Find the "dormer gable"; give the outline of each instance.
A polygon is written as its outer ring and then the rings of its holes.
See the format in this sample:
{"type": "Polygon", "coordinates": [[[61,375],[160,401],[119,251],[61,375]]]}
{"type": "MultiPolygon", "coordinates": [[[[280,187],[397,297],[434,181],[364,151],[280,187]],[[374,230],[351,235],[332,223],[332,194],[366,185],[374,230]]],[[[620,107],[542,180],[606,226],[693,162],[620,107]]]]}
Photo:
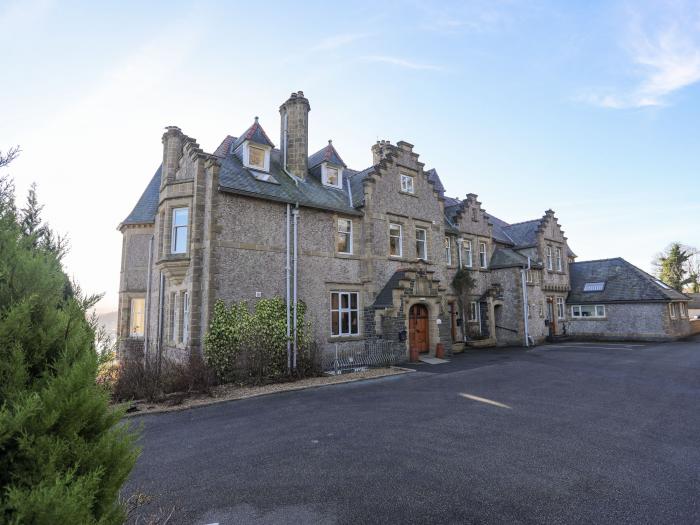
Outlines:
{"type": "Polygon", "coordinates": [[[324,186],[339,188],[343,188],[343,170],[347,167],[338,153],[332,144],[332,140],[328,140],[328,145],[310,156],[308,160],[309,171],[313,174],[318,176],[324,186]]]}
{"type": "Polygon", "coordinates": [[[254,122],[231,146],[231,152],[239,158],[245,167],[254,170],[262,172],[269,173],[270,167],[270,155],[274,145],[269,138],[260,124],[257,115],[254,122]]]}

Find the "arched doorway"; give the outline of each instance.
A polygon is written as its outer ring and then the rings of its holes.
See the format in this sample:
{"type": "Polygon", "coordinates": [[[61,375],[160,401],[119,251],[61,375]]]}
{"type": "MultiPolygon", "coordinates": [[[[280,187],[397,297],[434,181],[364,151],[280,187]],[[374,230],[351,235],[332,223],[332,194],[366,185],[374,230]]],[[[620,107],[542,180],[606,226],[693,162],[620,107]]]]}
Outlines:
{"type": "Polygon", "coordinates": [[[423,304],[414,304],[409,311],[409,350],[424,353],[429,351],[429,317],[427,307],[423,304]]]}

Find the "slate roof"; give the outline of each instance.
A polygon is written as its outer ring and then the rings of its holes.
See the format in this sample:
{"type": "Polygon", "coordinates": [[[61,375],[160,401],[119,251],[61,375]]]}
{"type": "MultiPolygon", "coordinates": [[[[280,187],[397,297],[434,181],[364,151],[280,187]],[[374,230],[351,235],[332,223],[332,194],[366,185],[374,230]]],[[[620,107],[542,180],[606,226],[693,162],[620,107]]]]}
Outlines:
{"type": "Polygon", "coordinates": [[[509,224],[502,220],[492,215],[487,215],[488,220],[493,226],[493,238],[498,242],[511,245],[516,245],[515,241],[506,233],[506,228],[509,227],[509,224]]]}
{"type": "Polygon", "coordinates": [[[569,265],[571,290],[568,297],[567,302],[571,304],[581,304],[627,302],[664,302],[672,300],[688,300],[688,297],[670,288],[666,288],[654,277],[621,258],[577,262],[569,265]],[[597,292],[582,292],[586,282],[606,282],[603,291],[597,292]]]}
{"type": "Polygon", "coordinates": [[[512,241],[515,246],[519,248],[523,248],[537,245],[537,232],[541,224],[542,219],[536,219],[519,223],[511,224],[501,227],[503,234],[512,241]]]}
{"type": "Polygon", "coordinates": [[[690,298],[690,300],[688,304],[688,308],[693,309],[700,309],[700,293],[687,293],[689,294],[685,294],[690,298]]]}
{"type": "Polygon", "coordinates": [[[148,224],[154,223],[159,201],[159,195],[161,176],[161,170],[162,166],[159,166],[134,208],[124,221],[119,226],[125,225],[148,224]]]}
{"type": "MultiPolygon", "coordinates": [[[[220,156],[219,190],[292,204],[356,215],[361,214],[350,203],[349,181],[347,177],[343,177],[343,188],[334,188],[325,186],[315,177],[307,177],[303,180],[298,181],[290,176],[283,170],[280,150],[272,149],[270,157],[270,168],[269,173],[277,182],[266,182],[257,179],[250,169],[246,168],[238,157],[232,154],[230,148],[225,154],[220,156]]],[[[225,149],[222,144],[216,151],[220,152],[225,149]]]]}
{"type": "Polygon", "coordinates": [[[347,167],[332,144],[332,141],[329,140],[328,145],[310,156],[308,159],[308,167],[310,170],[323,162],[327,162],[337,166],[347,167]]]}
{"type": "Polygon", "coordinates": [[[259,124],[258,117],[255,117],[255,121],[234,143],[230,151],[235,151],[244,141],[248,140],[251,142],[272,147],[274,148],[274,145],[265,132],[261,125],[259,124]]]}
{"type": "Polygon", "coordinates": [[[435,169],[431,169],[426,172],[428,177],[428,181],[432,183],[435,189],[440,195],[440,196],[444,197],[445,189],[435,169]]]}
{"type": "Polygon", "coordinates": [[[402,270],[397,270],[390,278],[375,299],[373,306],[376,308],[382,308],[391,307],[393,304],[393,290],[397,288],[401,279],[405,278],[406,271],[402,270]]]}
{"type": "Polygon", "coordinates": [[[493,269],[519,267],[517,268],[527,267],[527,257],[526,257],[510,248],[500,247],[494,250],[489,264],[489,268],[493,269]]]}

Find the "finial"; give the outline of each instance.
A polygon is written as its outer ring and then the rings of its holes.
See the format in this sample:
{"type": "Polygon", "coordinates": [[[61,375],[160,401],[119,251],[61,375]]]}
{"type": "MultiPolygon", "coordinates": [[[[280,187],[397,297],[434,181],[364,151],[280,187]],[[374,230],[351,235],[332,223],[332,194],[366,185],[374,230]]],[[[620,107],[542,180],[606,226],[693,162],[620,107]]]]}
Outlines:
{"type": "Polygon", "coordinates": [[[257,123],[259,119],[258,115],[257,117],[256,115],[254,119],[256,123],[257,123]]]}

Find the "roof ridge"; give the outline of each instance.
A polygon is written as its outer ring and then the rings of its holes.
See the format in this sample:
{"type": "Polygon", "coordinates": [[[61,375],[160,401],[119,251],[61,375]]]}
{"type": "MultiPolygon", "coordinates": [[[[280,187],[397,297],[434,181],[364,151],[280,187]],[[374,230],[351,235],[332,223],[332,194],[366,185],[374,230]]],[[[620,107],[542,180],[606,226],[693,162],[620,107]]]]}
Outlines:
{"type": "Polygon", "coordinates": [[[632,265],[622,257],[614,257],[610,258],[607,258],[591,260],[581,261],[576,261],[570,264],[581,264],[598,262],[602,262],[616,260],[621,260],[628,264],[632,265]]]}
{"type": "Polygon", "coordinates": [[[533,219],[519,222],[507,224],[506,228],[507,227],[513,226],[520,225],[532,222],[541,222],[542,218],[537,218],[539,219],[533,219]]]}

